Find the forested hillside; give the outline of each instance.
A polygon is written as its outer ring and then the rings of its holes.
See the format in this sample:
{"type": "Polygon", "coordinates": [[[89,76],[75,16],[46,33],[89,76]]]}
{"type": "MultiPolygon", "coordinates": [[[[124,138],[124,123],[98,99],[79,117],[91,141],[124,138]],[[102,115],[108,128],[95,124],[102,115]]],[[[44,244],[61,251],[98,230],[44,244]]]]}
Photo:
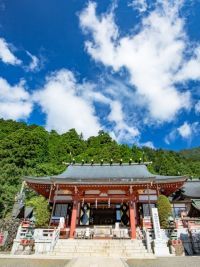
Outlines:
{"type": "Polygon", "coordinates": [[[152,172],[160,174],[173,175],[188,175],[192,177],[200,177],[200,162],[199,158],[192,159],[184,157],[185,153],[179,153],[172,151],[167,151],[160,149],[156,150],[145,147],[139,148],[134,145],[131,147],[119,144],[110,137],[107,133],[100,131],[98,137],[91,137],[87,140],[83,140],[82,136],[77,134],[74,128],[61,135],[54,131],[48,132],[42,127],[34,125],[29,126],[24,123],[15,122],[10,120],[6,121],[1,119],[0,122],[0,217],[4,217],[11,210],[15,195],[19,189],[23,175],[32,175],[41,176],[57,174],[63,171],[66,167],[62,162],[70,162],[73,158],[79,163],[83,158],[87,163],[92,159],[96,162],[100,162],[101,159],[108,163],[112,157],[113,162],[117,162],[121,159],[126,163],[131,157],[135,162],[142,158],[146,161],[150,161],[154,162],[149,167],[152,172]]]}
{"type": "Polygon", "coordinates": [[[200,147],[196,147],[196,148],[189,149],[180,151],[181,154],[186,158],[192,160],[196,160],[200,161],[200,147]]]}

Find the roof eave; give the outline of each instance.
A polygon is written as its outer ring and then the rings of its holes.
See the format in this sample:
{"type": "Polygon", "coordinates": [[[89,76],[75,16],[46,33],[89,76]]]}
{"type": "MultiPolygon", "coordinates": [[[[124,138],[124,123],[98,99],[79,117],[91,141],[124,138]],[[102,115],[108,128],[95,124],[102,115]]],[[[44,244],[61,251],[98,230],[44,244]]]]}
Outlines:
{"type": "Polygon", "coordinates": [[[52,182],[50,178],[51,177],[23,177],[23,180],[28,183],[33,183],[37,184],[35,183],[44,184],[51,184],[52,182]]]}

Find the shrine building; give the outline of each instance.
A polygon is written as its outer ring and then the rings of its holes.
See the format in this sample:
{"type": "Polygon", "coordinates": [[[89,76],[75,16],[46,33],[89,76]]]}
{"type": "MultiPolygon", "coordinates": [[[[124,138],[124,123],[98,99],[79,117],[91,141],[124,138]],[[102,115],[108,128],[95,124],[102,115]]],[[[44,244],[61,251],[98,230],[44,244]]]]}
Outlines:
{"type": "Polygon", "coordinates": [[[128,229],[129,236],[132,240],[136,238],[136,226],[149,228],[151,224],[151,208],[155,206],[159,194],[163,194],[169,196],[181,188],[187,179],[187,176],[163,176],[150,173],[147,167],[148,163],[130,163],[114,163],[106,164],[102,162],[99,164],[94,164],[92,161],[89,165],[84,163],[80,164],[73,163],[68,165],[67,169],[60,175],[45,177],[25,177],[24,179],[28,186],[44,197],[49,200],[51,211],[50,225],[58,225],[60,218],[64,218],[65,222],[65,226],[68,230],[68,237],[73,239],[76,235],[77,229],[99,226],[113,226],[118,222],[122,228],[128,229]]]}

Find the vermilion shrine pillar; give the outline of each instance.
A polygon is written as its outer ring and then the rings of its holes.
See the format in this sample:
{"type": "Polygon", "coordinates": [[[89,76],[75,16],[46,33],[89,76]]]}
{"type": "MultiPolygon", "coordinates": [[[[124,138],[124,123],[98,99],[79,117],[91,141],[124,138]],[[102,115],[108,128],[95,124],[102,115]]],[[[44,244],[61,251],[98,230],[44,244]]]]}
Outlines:
{"type": "Polygon", "coordinates": [[[76,228],[77,213],[78,205],[78,201],[76,200],[74,200],[73,205],[71,219],[70,231],[69,238],[74,238],[74,236],[76,228]]]}
{"type": "Polygon", "coordinates": [[[131,239],[136,239],[136,228],[135,217],[134,202],[131,200],[129,203],[130,220],[130,225],[131,235],[131,239]]]}

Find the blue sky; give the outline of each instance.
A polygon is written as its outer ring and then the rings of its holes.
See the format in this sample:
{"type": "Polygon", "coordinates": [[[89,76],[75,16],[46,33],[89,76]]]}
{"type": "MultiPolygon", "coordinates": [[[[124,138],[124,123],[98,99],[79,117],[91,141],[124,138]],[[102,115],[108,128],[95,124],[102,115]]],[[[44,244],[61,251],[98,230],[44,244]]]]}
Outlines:
{"type": "Polygon", "coordinates": [[[12,1],[0,0],[0,117],[42,125],[48,130],[54,129],[60,133],[74,128],[86,138],[92,135],[97,135],[100,129],[107,131],[115,139],[121,143],[144,145],[157,148],[162,148],[179,150],[200,145],[199,131],[200,101],[200,0],[151,1],[147,0],[90,1],[72,0],[24,0],[12,1]]]}

